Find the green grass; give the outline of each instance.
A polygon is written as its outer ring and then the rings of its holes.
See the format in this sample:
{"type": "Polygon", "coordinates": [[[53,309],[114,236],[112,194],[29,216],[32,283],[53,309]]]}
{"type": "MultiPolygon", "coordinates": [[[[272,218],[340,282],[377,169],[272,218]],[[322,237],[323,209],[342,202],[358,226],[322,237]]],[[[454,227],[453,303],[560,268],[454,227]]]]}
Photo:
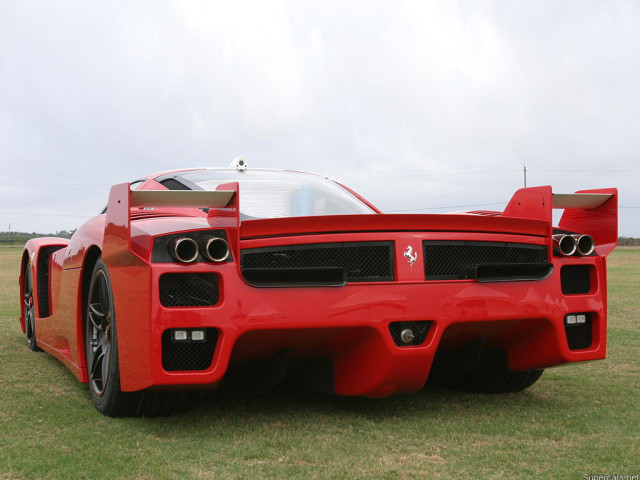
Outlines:
{"type": "Polygon", "coordinates": [[[89,392],[58,362],[46,354],[29,352],[18,324],[19,309],[17,279],[21,249],[0,246],[0,476],[2,480],[28,478],[67,479],[172,478],[332,478],[341,479],[364,478],[412,479],[435,478],[527,478],[582,479],[584,474],[633,475],[640,473],[640,324],[640,249],[617,249],[609,258],[609,348],[607,360],[547,370],[540,381],[523,393],[503,395],[463,394],[432,386],[422,393],[372,400],[319,395],[286,388],[259,397],[225,396],[201,403],[191,412],[168,418],[144,419],[108,419],[93,408],[89,392]]]}

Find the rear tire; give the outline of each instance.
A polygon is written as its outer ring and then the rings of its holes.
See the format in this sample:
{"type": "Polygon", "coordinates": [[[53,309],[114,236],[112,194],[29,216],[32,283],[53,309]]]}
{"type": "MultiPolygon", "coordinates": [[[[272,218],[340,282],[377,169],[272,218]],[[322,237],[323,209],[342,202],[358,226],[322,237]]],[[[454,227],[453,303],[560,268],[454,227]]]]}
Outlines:
{"type": "Polygon", "coordinates": [[[187,409],[190,405],[190,398],[183,392],[149,392],[145,391],[125,392],[121,390],[116,321],[114,304],[110,279],[106,265],[99,258],[91,276],[85,318],[85,353],[91,393],[96,409],[105,415],[112,417],[151,416],[169,415],[187,409]]]}
{"type": "Polygon", "coordinates": [[[24,293],[23,297],[25,329],[26,343],[28,348],[33,351],[42,351],[42,349],[38,347],[37,342],[35,323],[35,301],[33,293],[33,280],[31,271],[31,267],[28,263],[24,272],[24,293]]]}
{"type": "Polygon", "coordinates": [[[477,369],[464,373],[447,375],[443,380],[448,387],[461,391],[483,393],[500,393],[519,392],[533,385],[541,376],[544,369],[519,372],[513,372],[509,370],[505,352],[501,349],[491,349],[483,351],[477,369]]]}

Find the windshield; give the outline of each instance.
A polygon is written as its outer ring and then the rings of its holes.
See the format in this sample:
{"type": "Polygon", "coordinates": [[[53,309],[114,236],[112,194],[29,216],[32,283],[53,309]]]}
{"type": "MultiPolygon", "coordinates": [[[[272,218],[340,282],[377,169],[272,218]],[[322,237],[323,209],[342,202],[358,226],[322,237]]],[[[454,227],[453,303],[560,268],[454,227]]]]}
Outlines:
{"type": "Polygon", "coordinates": [[[252,170],[242,173],[232,170],[213,169],[189,171],[166,175],[155,179],[170,189],[193,189],[216,190],[219,185],[239,181],[240,189],[240,209],[243,217],[256,219],[290,217],[332,215],[367,214],[377,213],[353,195],[332,181],[315,175],[301,173],[263,170],[252,170]]]}

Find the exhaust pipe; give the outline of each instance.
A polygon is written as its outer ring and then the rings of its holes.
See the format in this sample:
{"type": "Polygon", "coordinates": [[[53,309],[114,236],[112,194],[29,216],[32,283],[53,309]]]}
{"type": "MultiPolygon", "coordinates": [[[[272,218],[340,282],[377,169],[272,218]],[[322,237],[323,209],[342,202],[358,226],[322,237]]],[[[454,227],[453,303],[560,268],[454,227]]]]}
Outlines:
{"type": "Polygon", "coordinates": [[[205,257],[211,261],[217,263],[224,262],[229,257],[230,249],[228,242],[224,239],[219,237],[205,237],[201,239],[201,248],[205,257]]]}
{"type": "Polygon", "coordinates": [[[563,256],[569,256],[573,255],[576,251],[578,247],[578,242],[576,238],[571,235],[561,234],[553,235],[553,240],[555,249],[560,252],[563,256]]]}
{"type": "Polygon", "coordinates": [[[577,250],[581,255],[585,256],[589,255],[594,252],[595,247],[595,243],[593,239],[590,235],[574,235],[577,245],[577,250]]]}
{"type": "Polygon", "coordinates": [[[177,261],[183,263],[192,263],[198,258],[198,245],[195,240],[187,237],[177,237],[170,240],[168,247],[170,255],[177,261]]]}

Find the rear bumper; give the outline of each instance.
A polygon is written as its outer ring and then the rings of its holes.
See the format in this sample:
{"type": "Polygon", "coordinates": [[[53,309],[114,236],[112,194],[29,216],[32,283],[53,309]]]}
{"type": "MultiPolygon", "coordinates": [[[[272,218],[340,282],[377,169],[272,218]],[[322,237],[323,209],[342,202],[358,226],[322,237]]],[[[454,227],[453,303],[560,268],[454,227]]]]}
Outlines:
{"type": "Polygon", "coordinates": [[[185,385],[215,386],[221,381],[232,360],[270,359],[283,349],[291,349],[291,357],[330,358],[334,368],[334,393],[378,397],[420,389],[426,382],[437,348],[456,348],[481,337],[489,345],[505,348],[512,371],[544,368],[571,362],[600,359],[606,356],[606,298],[603,257],[583,257],[579,263],[591,266],[592,288],[587,294],[567,295],[562,293],[560,273],[566,259],[554,259],[554,271],[547,279],[535,281],[482,283],[474,281],[426,281],[419,279],[371,284],[349,284],[343,287],[299,288],[258,288],[249,286],[240,278],[235,264],[185,266],[164,264],[141,267],[120,267],[111,277],[130,285],[125,289],[115,287],[118,331],[122,389],[127,390],[185,385]],[[162,333],[173,328],[216,328],[218,335],[210,367],[197,371],[166,371],[163,367],[162,333]],[[216,272],[221,296],[213,307],[163,307],[159,300],[158,285],[161,274],[174,272],[216,272]],[[591,342],[587,348],[570,349],[565,330],[565,316],[571,313],[589,313],[591,320],[591,342]],[[388,327],[392,322],[429,321],[430,326],[426,339],[418,346],[397,346],[388,327]]]}

